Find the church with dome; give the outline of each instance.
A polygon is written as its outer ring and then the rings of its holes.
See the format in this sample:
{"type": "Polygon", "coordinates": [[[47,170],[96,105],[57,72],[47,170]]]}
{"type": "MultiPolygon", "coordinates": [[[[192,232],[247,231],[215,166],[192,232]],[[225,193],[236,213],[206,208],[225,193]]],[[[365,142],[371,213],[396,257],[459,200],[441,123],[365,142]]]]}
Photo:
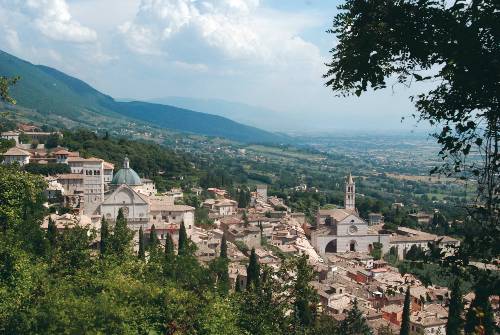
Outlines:
{"type": "Polygon", "coordinates": [[[141,226],[146,232],[154,224],[161,237],[163,231],[175,234],[183,221],[189,234],[194,226],[194,207],[183,205],[176,205],[172,196],[158,194],[155,186],[152,180],[142,178],[131,168],[129,159],[125,157],[122,168],[114,174],[103,200],[98,209],[98,214],[102,217],[106,218],[109,222],[114,222],[121,208],[131,230],[138,230],[141,226]]]}
{"type": "Polygon", "coordinates": [[[377,231],[373,231],[366,221],[360,217],[355,205],[355,198],[356,194],[355,187],[355,183],[350,173],[346,180],[344,199],[344,208],[339,208],[328,210],[319,210],[317,214],[317,223],[315,228],[311,232],[311,241],[313,246],[320,255],[324,255],[328,253],[359,252],[372,252],[375,242],[382,243],[382,249],[385,254],[389,249],[389,234],[381,234],[377,231]]]}

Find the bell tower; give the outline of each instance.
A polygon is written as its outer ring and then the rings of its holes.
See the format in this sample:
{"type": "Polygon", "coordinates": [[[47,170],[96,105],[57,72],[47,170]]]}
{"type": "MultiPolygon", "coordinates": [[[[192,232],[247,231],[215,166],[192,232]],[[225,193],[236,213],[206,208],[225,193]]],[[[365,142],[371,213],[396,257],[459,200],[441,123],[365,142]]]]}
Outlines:
{"type": "Polygon", "coordinates": [[[351,173],[350,172],[348,178],[347,176],[345,192],[344,205],[345,209],[350,210],[355,210],[355,184],[352,177],[351,173]]]}

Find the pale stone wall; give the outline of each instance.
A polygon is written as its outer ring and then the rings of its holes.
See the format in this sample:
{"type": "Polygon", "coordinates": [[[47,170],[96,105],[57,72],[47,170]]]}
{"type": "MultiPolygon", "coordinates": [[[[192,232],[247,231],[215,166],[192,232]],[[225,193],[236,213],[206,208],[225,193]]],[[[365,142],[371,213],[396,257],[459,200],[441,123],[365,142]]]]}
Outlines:
{"type": "Polygon", "coordinates": [[[361,235],[339,236],[332,235],[320,236],[314,235],[314,238],[312,239],[313,245],[317,251],[321,255],[325,255],[325,250],[329,242],[333,240],[337,240],[337,252],[339,253],[346,252],[350,251],[350,243],[354,241],[355,251],[360,252],[368,252],[371,245],[376,242],[382,243],[383,247],[383,253],[387,253],[390,247],[389,240],[389,235],[361,235]]]}

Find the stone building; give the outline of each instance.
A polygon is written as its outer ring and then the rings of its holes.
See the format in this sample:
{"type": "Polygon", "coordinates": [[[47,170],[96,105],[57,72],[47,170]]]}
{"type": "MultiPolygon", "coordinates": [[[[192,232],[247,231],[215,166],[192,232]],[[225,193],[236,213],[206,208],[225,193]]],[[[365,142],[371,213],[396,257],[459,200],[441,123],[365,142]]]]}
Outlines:
{"type": "Polygon", "coordinates": [[[317,226],[311,229],[311,237],[312,245],[321,256],[327,253],[354,252],[370,252],[374,247],[375,242],[381,243],[384,253],[389,250],[389,234],[381,234],[368,227],[368,223],[360,217],[355,207],[355,184],[351,175],[349,175],[346,181],[345,194],[344,200],[345,204],[345,208],[319,211],[317,218],[317,226]]]}

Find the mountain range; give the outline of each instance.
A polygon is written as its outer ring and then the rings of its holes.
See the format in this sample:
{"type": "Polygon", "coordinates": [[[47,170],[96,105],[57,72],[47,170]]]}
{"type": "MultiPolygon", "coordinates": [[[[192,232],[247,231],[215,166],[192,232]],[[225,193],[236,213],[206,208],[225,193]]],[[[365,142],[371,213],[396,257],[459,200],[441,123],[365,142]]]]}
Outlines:
{"type": "Polygon", "coordinates": [[[183,132],[208,136],[221,137],[242,142],[281,143],[290,141],[287,136],[267,131],[240,123],[221,116],[197,112],[189,109],[181,108],[165,104],[136,101],[118,101],[108,95],[100,92],[81,80],[50,67],[33,64],[0,50],[0,76],[20,76],[21,80],[11,89],[12,96],[17,100],[18,106],[33,110],[50,123],[70,127],[81,126],[118,127],[137,122],[154,127],[158,127],[178,132],[183,132]]]}
{"type": "Polygon", "coordinates": [[[284,114],[268,108],[237,102],[220,99],[171,96],[161,98],[147,99],[148,102],[166,104],[182,108],[194,110],[205,113],[221,116],[238,122],[270,131],[279,131],[297,129],[301,129],[302,121],[295,117],[290,113],[284,114]]]}

